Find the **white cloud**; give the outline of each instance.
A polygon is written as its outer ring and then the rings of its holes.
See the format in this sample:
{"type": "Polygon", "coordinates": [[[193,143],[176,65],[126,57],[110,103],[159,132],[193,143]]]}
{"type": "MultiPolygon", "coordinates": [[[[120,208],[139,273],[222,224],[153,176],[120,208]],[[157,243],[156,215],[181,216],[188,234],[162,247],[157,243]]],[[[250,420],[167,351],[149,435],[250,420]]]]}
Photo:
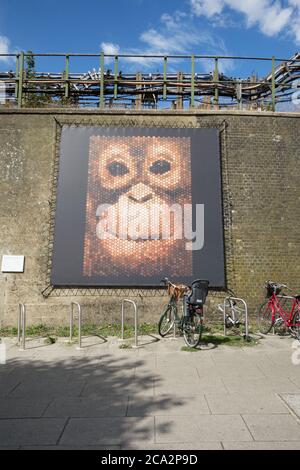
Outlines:
{"type": "MultiPolygon", "coordinates": [[[[122,48],[122,54],[169,55],[188,55],[192,54],[215,55],[225,55],[228,53],[222,39],[214,36],[206,31],[195,26],[189,14],[179,11],[175,11],[172,15],[165,13],[160,18],[160,22],[156,27],[152,27],[144,31],[140,34],[139,39],[142,44],[139,48],[122,48]]],[[[162,63],[161,59],[153,58],[134,57],[125,59],[129,62],[135,65],[140,64],[147,68],[153,67],[153,65],[162,63]]],[[[108,54],[115,54],[120,53],[121,47],[117,44],[103,42],[100,46],[103,51],[108,54]]],[[[211,64],[207,61],[201,61],[203,71],[211,70],[211,64]]],[[[180,59],[173,59],[168,61],[171,66],[176,63],[176,69],[179,70],[180,59]]],[[[228,70],[232,65],[229,61],[223,67],[223,71],[228,70]]]]}
{"type": "Polygon", "coordinates": [[[289,4],[293,7],[293,13],[291,21],[291,34],[293,34],[295,38],[297,44],[300,44],[300,0],[289,0],[289,4]]]}
{"type": "Polygon", "coordinates": [[[284,6],[280,0],[193,0],[189,0],[193,14],[197,16],[205,16],[208,18],[213,18],[224,14],[224,10],[233,10],[241,14],[245,17],[247,27],[251,27],[258,25],[259,29],[267,36],[274,36],[280,33],[290,24],[295,37],[298,42],[297,28],[292,26],[300,22],[300,0],[288,0],[288,6],[284,6]]]}
{"type": "MultiPolygon", "coordinates": [[[[9,49],[10,47],[10,40],[5,36],[0,36],[0,54],[6,54],[10,53],[9,49]]],[[[7,62],[9,61],[9,57],[6,57],[0,56],[0,61],[7,62]]]]}
{"type": "Polygon", "coordinates": [[[266,0],[243,0],[243,2],[236,0],[225,0],[225,4],[231,8],[245,15],[248,27],[254,26],[255,24],[259,25],[261,31],[268,36],[272,36],[278,34],[286,26],[290,19],[292,14],[292,8],[282,8],[280,1],[266,0]]]}
{"type": "Polygon", "coordinates": [[[116,55],[120,53],[120,48],[118,44],[111,43],[107,42],[102,42],[100,46],[101,50],[102,51],[106,54],[109,54],[116,55]]]}
{"type": "Polygon", "coordinates": [[[208,17],[209,18],[222,12],[224,5],[224,1],[222,0],[190,0],[191,5],[192,9],[195,14],[195,15],[199,16],[203,15],[208,17]]]}

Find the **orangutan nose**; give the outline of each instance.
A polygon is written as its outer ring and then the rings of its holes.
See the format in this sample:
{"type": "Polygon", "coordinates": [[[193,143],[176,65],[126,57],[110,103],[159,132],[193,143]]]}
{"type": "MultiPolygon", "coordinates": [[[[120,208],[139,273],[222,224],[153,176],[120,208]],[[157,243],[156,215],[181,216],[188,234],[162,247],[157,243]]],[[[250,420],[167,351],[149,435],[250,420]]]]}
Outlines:
{"type": "Polygon", "coordinates": [[[138,183],[138,184],[132,187],[128,196],[128,198],[132,201],[142,203],[149,201],[153,197],[153,193],[150,187],[142,183],[138,183]]]}

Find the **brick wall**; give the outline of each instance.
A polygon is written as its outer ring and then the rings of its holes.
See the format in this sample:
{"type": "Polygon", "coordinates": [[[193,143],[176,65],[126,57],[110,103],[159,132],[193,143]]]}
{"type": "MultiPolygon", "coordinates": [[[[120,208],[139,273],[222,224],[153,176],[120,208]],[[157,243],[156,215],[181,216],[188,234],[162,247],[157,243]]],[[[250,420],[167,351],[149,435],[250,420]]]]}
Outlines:
{"type": "MultiPolygon", "coordinates": [[[[16,323],[18,302],[22,301],[27,304],[29,322],[44,322],[66,323],[68,316],[69,303],[73,299],[83,303],[87,321],[118,321],[120,316],[120,299],[125,293],[121,291],[108,292],[104,290],[98,296],[84,296],[85,292],[68,292],[69,295],[58,296],[54,291],[47,299],[41,293],[47,285],[47,266],[49,255],[49,228],[51,213],[51,196],[55,158],[56,132],[57,122],[79,123],[120,126],[211,127],[219,126],[221,133],[222,176],[227,286],[248,301],[251,314],[261,299],[263,282],[270,278],[284,282],[300,290],[300,237],[299,233],[300,209],[300,153],[297,140],[300,129],[300,115],[295,114],[249,113],[211,111],[203,112],[107,112],[100,114],[96,112],[30,110],[0,110],[0,192],[1,196],[0,215],[1,227],[0,254],[22,254],[26,256],[25,274],[0,274],[0,322],[7,325],[16,323]]],[[[142,291],[126,291],[126,296],[138,299],[141,320],[156,322],[167,297],[142,291]]],[[[207,304],[208,315],[214,315],[216,302],[224,297],[224,293],[211,292],[207,304]]]]}

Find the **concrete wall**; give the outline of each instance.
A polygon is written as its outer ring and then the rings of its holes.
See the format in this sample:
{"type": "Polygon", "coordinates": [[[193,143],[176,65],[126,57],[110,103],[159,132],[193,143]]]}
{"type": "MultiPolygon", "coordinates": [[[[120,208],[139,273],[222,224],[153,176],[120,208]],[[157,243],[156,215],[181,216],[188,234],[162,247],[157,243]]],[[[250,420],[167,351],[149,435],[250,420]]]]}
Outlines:
{"type": "MultiPolygon", "coordinates": [[[[118,320],[120,315],[120,299],[125,293],[121,291],[102,291],[96,297],[88,295],[83,291],[54,292],[46,299],[42,294],[48,283],[49,235],[57,123],[74,123],[121,126],[221,127],[222,133],[222,173],[227,286],[248,301],[251,311],[261,300],[264,281],[270,278],[298,287],[300,274],[300,154],[298,140],[300,129],[300,115],[294,114],[248,113],[211,111],[203,112],[105,112],[101,114],[97,112],[45,110],[0,110],[0,188],[1,200],[0,219],[1,223],[0,254],[23,254],[26,258],[24,274],[0,274],[0,321],[2,325],[16,324],[17,306],[20,301],[27,303],[29,321],[37,323],[48,322],[63,323],[67,321],[68,307],[72,299],[81,302],[85,307],[87,321],[101,320],[110,321],[118,320]]],[[[143,291],[126,291],[126,296],[137,296],[142,320],[156,322],[167,297],[143,291]]],[[[212,292],[208,299],[208,314],[213,315],[215,301],[225,296],[221,293],[212,292]]]]}

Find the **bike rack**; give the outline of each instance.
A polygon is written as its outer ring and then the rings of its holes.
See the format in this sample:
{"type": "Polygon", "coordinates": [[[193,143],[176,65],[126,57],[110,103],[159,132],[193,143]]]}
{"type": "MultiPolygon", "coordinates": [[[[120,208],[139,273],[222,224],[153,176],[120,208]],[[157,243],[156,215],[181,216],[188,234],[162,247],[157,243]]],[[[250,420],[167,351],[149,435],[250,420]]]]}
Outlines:
{"type": "MultiPolygon", "coordinates": [[[[19,304],[18,321],[18,326],[17,335],[18,343],[20,346],[20,350],[26,350],[26,305],[22,303],[19,304]]],[[[81,330],[82,316],[82,312],[81,305],[77,302],[71,302],[70,311],[70,342],[72,341],[73,335],[74,312],[73,307],[76,305],[78,309],[78,349],[82,349],[81,345],[82,343],[81,330]]]]}
{"type": "Polygon", "coordinates": [[[133,301],[128,299],[124,299],[122,300],[121,315],[121,322],[122,322],[121,326],[121,330],[122,334],[121,335],[121,339],[124,340],[124,305],[126,302],[132,304],[134,308],[135,329],[135,343],[133,347],[136,348],[138,348],[138,311],[137,307],[136,302],[133,301]]]}
{"type": "Polygon", "coordinates": [[[21,350],[25,351],[26,347],[26,308],[25,304],[21,303],[19,304],[18,323],[18,343],[20,346],[20,350],[21,350]],[[22,330],[22,344],[21,341],[21,328],[22,330]]]}
{"type": "Polygon", "coordinates": [[[245,315],[245,337],[248,338],[249,334],[248,314],[248,310],[246,301],[243,299],[235,297],[227,297],[224,301],[223,308],[221,307],[223,311],[224,334],[226,336],[227,332],[226,323],[226,309],[230,307],[231,313],[231,317],[234,321],[235,317],[235,307],[234,302],[238,302],[242,304],[244,309],[245,310],[241,313],[245,315]],[[225,304],[229,301],[229,306],[225,304]]]}
{"type": "Polygon", "coordinates": [[[78,310],[78,345],[77,349],[82,349],[82,343],[81,330],[82,316],[82,312],[81,305],[77,302],[72,301],[70,307],[70,335],[69,339],[71,343],[72,342],[73,336],[74,311],[73,307],[76,306],[78,310]]]}

